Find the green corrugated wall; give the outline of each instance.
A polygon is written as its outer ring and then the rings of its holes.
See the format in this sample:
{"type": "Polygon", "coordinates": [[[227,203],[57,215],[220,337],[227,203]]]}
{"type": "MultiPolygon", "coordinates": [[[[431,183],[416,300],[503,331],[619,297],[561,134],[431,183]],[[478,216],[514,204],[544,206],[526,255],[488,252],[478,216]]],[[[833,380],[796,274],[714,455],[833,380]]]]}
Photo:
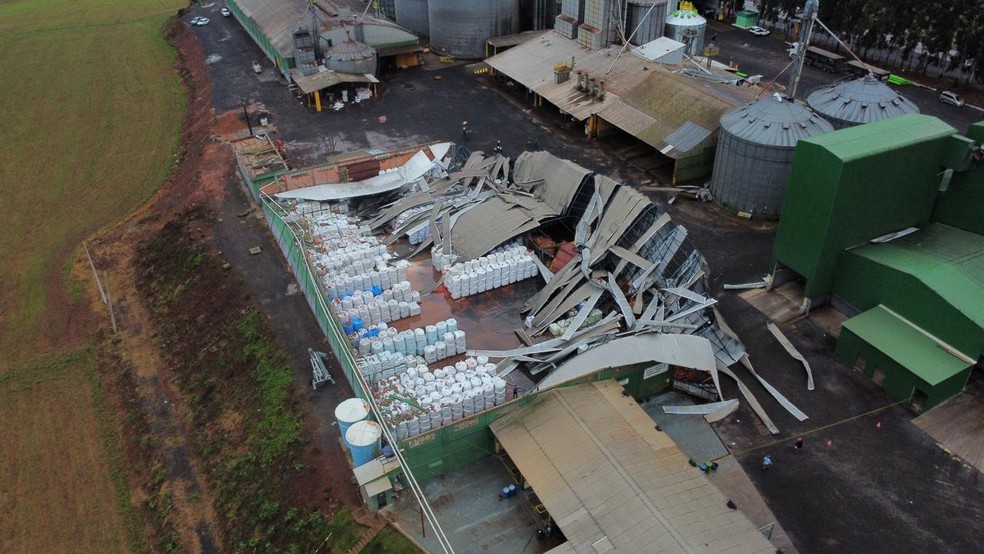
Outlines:
{"type": "MultiPolygon", "coordinates": [[[[968,171],[955,173],[947,191],[940,194],[933,215],[933,220],[979,234],[984,234],[984,162],[978,162],[968,171]]],[[[984,120],[971,126],[966,136],[980,146],[984,143],[984,120]]]]}
{"type": "Polygon", "coordinates": [[[980,357],[984,346],[984,330],[950,303],[942,299],[916,276],[896,270],[851,252],[845,252],[842,256],[833,290],[834,294],[859,311],[863,312],[882,303],[973,359],[980,357]]]}
{"type": "Polygon", "coordinates": [[[927,395],[923,410],[928,410],[961,391],[968,378],[971,368],[952,377],[933,387],[880,351],[876,349],[846,328],[843,328],[835,352],[847,365],[855,366],[859,357],[865,360],[864,374],[869,378],[873,377],[876,369],[884,370],[884,380],[883,387],[895,398],[903,401],[910,400],[917,388],[927,395]]]}
{"type": "Polygon", "coordinates": [[[933,208],[941,170],[939,162],[946,139],[954,130],[933,117],[912,114],[846,129],[799,141],[773,255],[773,266],[777,262],[806,277],[805,296],[809,298],[823,297],[831,292],[838,258],[844,250],[886,233],[928,222],[933,208]]]}

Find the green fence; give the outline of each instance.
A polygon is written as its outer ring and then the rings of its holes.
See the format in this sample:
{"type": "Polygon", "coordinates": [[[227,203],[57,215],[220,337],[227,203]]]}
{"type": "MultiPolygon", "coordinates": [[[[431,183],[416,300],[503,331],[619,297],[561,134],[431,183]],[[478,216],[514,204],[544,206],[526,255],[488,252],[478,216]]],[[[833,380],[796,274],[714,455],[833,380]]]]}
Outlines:
{"type": "Polygon", "coordinates": [[[303,238],[303,230],[285,220],[286,213],[280,205],[262,191],[262,187],[275,179],[276,175],[265,175],[260,178],[253,179],[246,170],[241,161],[237,159],[240,172],[247,185],[250,192],[261,207],[269,227],[296,279],[298,284],[330,346],[346,378],[357,396],[369,400],[371,395],[359,374],[353,351],[339,321],[330,309],[322,291],[317,273],[313,270],[303,238]]]}

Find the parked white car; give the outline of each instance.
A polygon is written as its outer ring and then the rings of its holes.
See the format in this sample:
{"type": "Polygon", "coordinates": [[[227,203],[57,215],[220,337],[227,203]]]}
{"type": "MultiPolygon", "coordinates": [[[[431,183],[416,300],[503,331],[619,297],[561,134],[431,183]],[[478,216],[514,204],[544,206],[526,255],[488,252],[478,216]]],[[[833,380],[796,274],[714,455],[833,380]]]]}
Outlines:
{"type": "Polygon", "coordinates": [[[228,8],[224,7],[220,10],[221,15],[224,17],[230,17],[231,13],[231,12],[228,8]]]}
{"type": "Polygon", "coordinates": [[[197,22],[196,25],[200,26],[204,26],[209,24],[210,23],[210,19],[206,17],[200,17],[197,22]]]}
{"type": "Polygon", "coordinates": [[[766,36],[770,34],[770,31],[761,27],[753,26],[747,30],[752,34],[758,36],[766,36]]]}
{"type": "Polygon", "coordinates": [[[940,95],[939,99],[942,103],[951,105],[959,108],[965,106],[965,101],[960,96],[953,92],[949,91],[943,91],[940,95]]]}

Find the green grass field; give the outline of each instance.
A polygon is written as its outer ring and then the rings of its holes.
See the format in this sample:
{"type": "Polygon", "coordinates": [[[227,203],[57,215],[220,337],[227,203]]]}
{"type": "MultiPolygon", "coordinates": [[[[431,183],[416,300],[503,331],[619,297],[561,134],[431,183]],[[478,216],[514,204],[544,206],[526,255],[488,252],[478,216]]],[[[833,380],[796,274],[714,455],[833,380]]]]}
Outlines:
{"type": "Polygon", "coordinates": [[[73,344],[67,351],[52,347],[69,326],[65,308],[59,304],[53,287],[65,287],[61,270],[85,236],[126,216],[148,198],[166,178],[178,145],[184,95],[173,66],[176,54],[162,38],[161,25],[184,3],[172,0],[138,0],[123,3],[104,0],[0,0],[0,121],[3,125],[0,153],[0,209],[5,227],[0,235],[0,427],[0,541],[5,552],[118,552],[139,548],[125,517],[128,498],[114,467],[113,419],[101,412],[100,392],[86,344],[73,344]]]}

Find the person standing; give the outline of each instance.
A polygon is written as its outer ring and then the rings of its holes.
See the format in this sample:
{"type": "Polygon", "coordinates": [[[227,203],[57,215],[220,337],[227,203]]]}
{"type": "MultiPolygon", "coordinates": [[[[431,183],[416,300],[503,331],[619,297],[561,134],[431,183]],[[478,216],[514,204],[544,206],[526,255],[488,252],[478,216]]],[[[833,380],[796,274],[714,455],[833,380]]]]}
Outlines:
{"type": "Polygon", "coordinates": [[[763,458],[762,463],[762,471],[766,471],[771,467],[773,463],[770,456],[766,454],[763,458]]]}
{"type": "Polygon", "coordinates": [[[802,437],[798,437],[795,442],[794,446],[794,450],[798,451],[802,449],[804,441],[802,437]]]}

